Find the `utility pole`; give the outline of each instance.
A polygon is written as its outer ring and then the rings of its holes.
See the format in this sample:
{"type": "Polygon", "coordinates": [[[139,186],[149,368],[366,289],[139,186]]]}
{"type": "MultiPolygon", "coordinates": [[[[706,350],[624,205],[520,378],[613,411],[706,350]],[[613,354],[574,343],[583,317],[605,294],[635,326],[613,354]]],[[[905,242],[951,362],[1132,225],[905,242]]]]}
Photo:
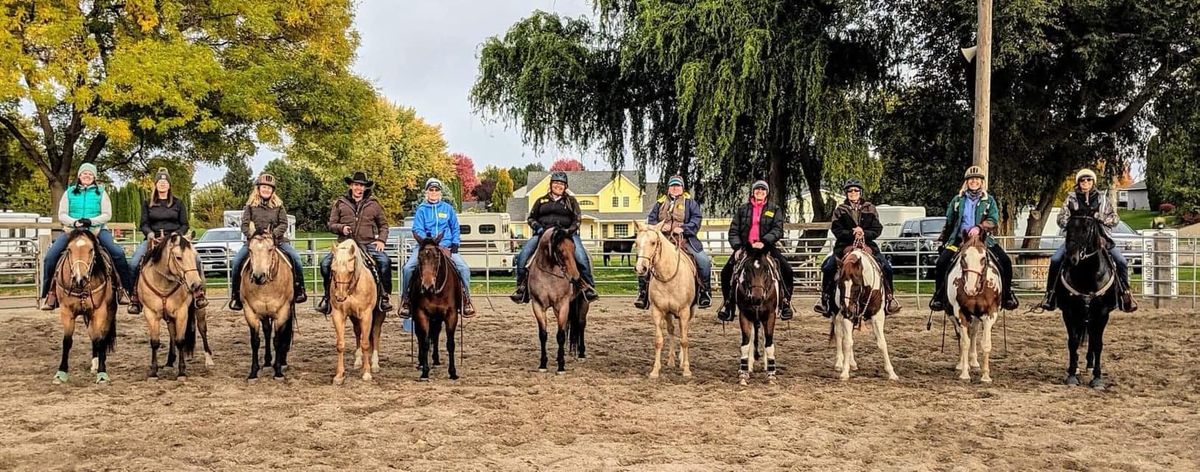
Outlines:
{"type": "Polygon", "coordinates": [[[973,165],[981,167],[985,175],[989,174],[990,89],[992,26],[992,0],[977,0],[978,24],[978,35],[976,48],[974,52],[976,64],[975,91],[974,101],[975,107],[974,139],[973,148],[973,165]]]}

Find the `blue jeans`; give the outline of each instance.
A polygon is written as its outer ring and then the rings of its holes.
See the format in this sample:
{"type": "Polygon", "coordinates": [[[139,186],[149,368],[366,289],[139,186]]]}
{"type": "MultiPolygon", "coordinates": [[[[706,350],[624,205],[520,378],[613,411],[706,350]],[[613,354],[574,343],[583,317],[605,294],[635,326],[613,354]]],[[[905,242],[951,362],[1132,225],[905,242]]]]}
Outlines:
{"type": "MultiPolygon", "coordinates": [[[[415,251],[406,261],[402,268],[401,281],[401,295],[402,299],[407,299],[409,294],[408,289],[419,260],[415,251]]],[[[459,253],[451,253],[451,259],[468,295],[470,294],[470,269],[459,253]]]]}
{"type": "MultiPolygon", "coordinates": [[[[130,264],[132,279],[135,284],[140,275],[140,263],[146,252],[148,247],[148,240],[143,240],[136,248],[131,260],[130,264]]],[[[197,253],[196,260],[196,264],[197,268],[202,268],[202,261],[197,253]]]]}
{"type": "MultiPolygon", "coordinates": [[[[295,247],[287,243],[282,243],[279,248],[292,260],[292,279],[297,283],[304,283],[304,266],[300,262],[300,252],[296,251],[295,247]]],[[[241,287],[241,264],[246,263],[246,258],[250,256],[250,246],[243,245],[233,257],[233,265],[230,265],[229,272],[233,277],[233,287],[241,287]]]]}
{"type": "MultiPolygon", "coordinates": [[[[369,244],[365,246],[367,252],[375,262],[377,274],[380,278],[377,282],[381,285],[384,291],[389,295],[392,291],[393,285],[392,281],[391,264],[390,259],[386,253],[382,251],[375,250],[373,246],[369,244]]],[[[323,279],[326,293],[328,293],[330,282],[333,252],[327,252],[320,262],[320,269],[323,279]]]]}
{"type": "MultiPolygon", "coordinates": [[[[134,279],[128,262],[125,257],[123,248],[114,241],[110,232],[105,229],[97,234],[99,242],[111,257],[122,286],[128,293],[132,292],[134,279]]],[[[67,247],[69,232],[63,232],[48,249],[43,260],[43,272],[42,285],[39,298],[44,298],[48,293],[50,284],[54,276],[54,272],[63,252],[67,247]]]]}
{"type": "MultiPolygon", "coordinates": [[[[573,236],[573,240],[575,247],[574,256],[582,278],[585,283],[594,287],[595,284],[591,261],[589,256],[578,233],[573,236]]],[[[535,251],[540,240],[540,234],[532,237],[525,243],[515,259],[514,264],[518,273],[523,274],[526,270],[526,265],[529,259],[535,251]]]]}
{"type": "MultiPolygon", "coordinates": [[[[1124,288],[1130,288],[1129,281],[1127,261],[1119,248],[1113,246],[1108,250],[1116,267],[1118,277],[1124,288]]],[[[1048,274],[1052,277],[1056,277],[1066,253],[1066,246],[1062,244],[1051,257],[1051,269],[1048,274]]],[[[1053,287],[1056,281],[1051,280],[1047,287],[1053,287]]]]}

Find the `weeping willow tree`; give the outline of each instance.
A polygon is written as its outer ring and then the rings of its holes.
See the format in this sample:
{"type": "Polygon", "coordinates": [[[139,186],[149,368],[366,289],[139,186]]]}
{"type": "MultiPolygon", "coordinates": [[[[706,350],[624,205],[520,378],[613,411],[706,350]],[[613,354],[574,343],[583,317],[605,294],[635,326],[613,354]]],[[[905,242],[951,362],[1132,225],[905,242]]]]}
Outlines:
{"type": "Polygon", "coordinates": [[[853,176],[864,180],[869,191],[878,187],[881,165],[868,151],[867,138],[889,79],[888,51],[891,23],[869,0],[831,0],[815,2],[776,0],[594,0],[596,19],[573,19],[539,11],[515,24],[503,37],[491,37],[482,45],[478,77],[470,95],[474,105],[484,116],[517,125],[525,142],[539,148],[551,143],[601,151],[615,170],[632,160],[643,174],[652,166],[665,175],[681,173],[699,197],[724,207],[744,198],[751,180],[768,178],[774,201],[783,205],[791,194],[806,188],[818,219],[827,218],[831,210],[821,197],[822,184],[853,176]]]}

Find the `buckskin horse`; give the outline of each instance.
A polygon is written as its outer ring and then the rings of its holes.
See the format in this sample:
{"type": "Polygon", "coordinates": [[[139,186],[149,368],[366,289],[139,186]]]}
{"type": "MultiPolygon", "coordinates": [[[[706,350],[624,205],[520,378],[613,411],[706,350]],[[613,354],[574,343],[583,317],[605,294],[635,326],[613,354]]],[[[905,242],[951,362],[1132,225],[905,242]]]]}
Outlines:
{"type": "Polygon", "coordinates": [[[779,272],[774,259],[769,252],[750,249],[735,268],[733,283],[735,287],[734,293],[736,305],[740,314],[741,340],[739,372],[739,383],[746,386],[756,361],[758,333],[763,334],[763,366],[769,383],[774,384],[776,376],[776,365],[774,335],[776,316],[782,296],[779,283],[779,272]]]}
{"type": "Polygon", "coordinates": [[[954,325],[960,348],[960,358],[956,368],[961,380],[970,380],[970,368],[979,368],[981,372],[980,382],[992,382],[990,375],[991,331],[999,312],[1001,296],[1003,292],[1002,281],[998,265],[991,258],[982,235],[968,237],[959,249],[959,254],[947,274],[948,302],[946,315],[954,320],[954,325]]]}
{"type": "Polygon", "coordinates": [[[346,348],[345,331],[347,320],[351,321],[362,361],[362,379],[369,382],[372,378],[372,368],[378,365],[371,362],[373,352],[378,349],[384,314],[376,309],[378,297],[375,280],[365,260],[364,251],[350,238],[334,247],[331,268],[331,317],[335,333],[337,354],[336,371],[333,383],[341,386],[344,382],[345,368],[344,353],[346,348]]]}
{"type": "Polygon", "coordinates": [[[92,356],[91,371],[96,374],[95,383],[107,385],[110,381],[106,366],[107,354],[113,351],[115,346],[117,301],[113,282],[115,278],[110,269],[111,265],[102,251],[97,251],[99,244],[95,235],[88,230],[76,229],[69,234],[67,249],[57,264],[53,284],[60,303],[59,314],[63,330],[61,360],[53,381],[54,385],[69,381],[69,368],[68,363],[77,317],[83,317],[92,345],[92,356]]]}
{"type": "Polygon", "coordinates": [[[556,338],[558,343],[557,362],[557,374],[565,374],[565,351],[567,344],[580,360],[586,358],[584,335],[589,304],[577,288],[580,274],[573,255],[575,250],[573,240],[566,231],[550,227],[540,238],[536,252],[531,259],[528,283],[532,310],[537,322],[541,352],[539,371],[546,372],[548,363],[546,345],[548,337],[548,313],[552,310],[558,328],[556,338]]]}
{"type": "Polygon", "coordinates": [[[195,308],[193,293],[203,286],[203,279],[196,264],[196,254],[189,238],[173,233],[148,250],[138,281],[138,290],[142,295],[144,317],[147,322],[151,353],[148,380],[158,380],[158,358],[160,323],[166,322],[171,342],[166,366],[171,368],[178,354],[177,380],[184,382],[187,378],[186,361],[192,357],[196,340],[197,324],[201,325],[207,366],[213,365],[211,351],[208,346],[203,309],[195,308]]]}
{"type": "Polygon", "coordinates": [[[258,355],[261,334],[264,350],[263,366],[273,367],[273,379],[283,379],[294,331],[295,316],[293,274],[289,259],[280,253],[270,228],[256,230],[251,222],[250,229],[253,235],[248,243],[249,251],[248,261],[240,271],[243,282],[242,296],[244,316],[249,330],[251,355],[251,365],[247,381],[252,382],[257,379],[260,367],[258,355]],[[275,357],[272,361],[272,334],[274,338],[275,357]]]}
{"type": "Polygon", "coordinates": [[[428,381],[431,367],[429,362],[431,348],[434,365],[440,365],[437,345],[443,326],[445,327],[449,379],[458,380],[455,357],[455,336],[464,295],[462,283],[447,250],[439,246],[443,235],[421,238],[414,233],[414,238],[421,242],[417,252],[418,264],[414,272],[415,280],[409,284],[409,298],[412,309],[414,330],[418,341],[418,354],[420,374],[419,381],[428,381]]]}
{"type": "MultiPolygon", "coordinates": [[[[689,257],[680,249],[680,245],[668,239],[661,231],[663,224],[649,226],[638,221],[636,272],[640,276],[650,276],[648,287],[651,314],[655,324],[655,359],[650,378],[658,378],[661,367],[661,355],[664,344],[664,324],[669,337],[675,337],[675,324],[678,320],[679,335],[678,342],[680,366],[684,377],[691,377],[688,330],[690,321],[695,314],[696,288],[696,267],[689,257]]],[[[675,349],[668,338],[668,364],[674,366],[675,349]]]]}
{"type": "Polygon", "coordinates": [[[837,349],[835,361],[835,370],[839,372],[839,379],[848,380],[850,370],[857,370],[853,348],[853,331],[861,328],[865,321],[870,321],[879,348],[883,358],[885,370],[889,380],[898,380],[891,363],[884,331],[885,320],[884,305],[884,287],[882,271],[874,257],[860,239],[845,250],[836,280],[836,299],[840,313],[831,318],[830,339],[834,341],[837,349]]]}
{"type": "Polygon", "coordinates": [[[1071,215],[1066,228],[1067,255],[1056,290],[1068,336],[1069,360],[1065,385],[1079,385],[1080,381],[1077,375],[1078,348],[1086,340],[1088,344],[1085,357],[1087,369],[1092,369],[1092,378],[1088,386],[1098,389],[1105,389],[1107,384],[1102,375],[1101,360],[1104,333],[1111,311],[1117,306],[1118,292],[1115,266],[1107,249],[1099,221],[1090,216],[1071,215]]]}

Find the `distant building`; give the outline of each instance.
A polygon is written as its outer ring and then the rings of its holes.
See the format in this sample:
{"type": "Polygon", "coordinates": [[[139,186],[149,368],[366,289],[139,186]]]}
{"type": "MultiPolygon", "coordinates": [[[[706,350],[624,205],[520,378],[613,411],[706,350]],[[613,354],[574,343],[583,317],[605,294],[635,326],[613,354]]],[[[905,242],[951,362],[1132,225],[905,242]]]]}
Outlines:
{"type": "Polygon", "coordinates": [[[1134,210],[1150,210],[1148,191],[1144,178],[1124,188],[1119,189],[1117,194],[1118,207],[1134,210]]]}

